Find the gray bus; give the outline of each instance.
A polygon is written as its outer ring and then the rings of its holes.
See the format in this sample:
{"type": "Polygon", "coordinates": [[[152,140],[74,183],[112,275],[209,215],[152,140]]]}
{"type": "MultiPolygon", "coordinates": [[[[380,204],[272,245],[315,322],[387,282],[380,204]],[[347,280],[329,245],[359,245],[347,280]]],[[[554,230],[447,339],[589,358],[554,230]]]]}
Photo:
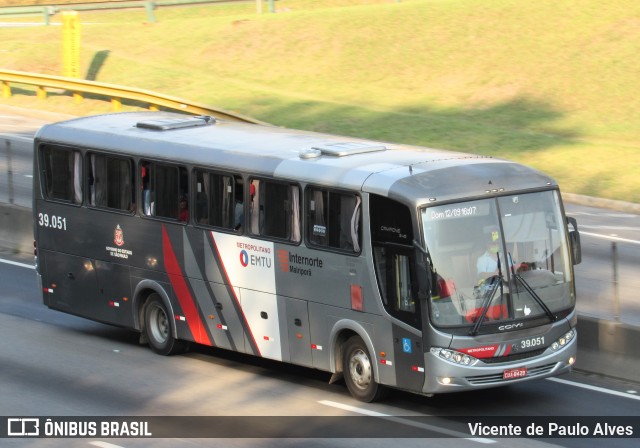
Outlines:
{"type": "Polygon", "coordinates": [[[162,356],[182,352],[193,342],[332,372],[331,382],[343,378],[351,394],[362,401],[378,400],[386,389],[395,388],[426,395],[499,386],[568,372],[575,360],[577,344],[573,265],[580,262],[580,243],[576,222],[565,217],[558,186],[551,178],[520,164],[482,156],[164,112],[131,112],[80,118],[44,126],[36,135],[34,150],[34,225],[38,277],[42,287],[44,304],[53,309],[141,332],[141,341],[162,356]]]}

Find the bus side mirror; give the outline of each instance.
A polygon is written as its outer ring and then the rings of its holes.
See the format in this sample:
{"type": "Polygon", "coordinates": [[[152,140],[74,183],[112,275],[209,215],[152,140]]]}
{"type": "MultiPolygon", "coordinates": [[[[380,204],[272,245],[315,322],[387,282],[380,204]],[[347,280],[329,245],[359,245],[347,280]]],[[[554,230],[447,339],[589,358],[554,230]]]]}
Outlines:
{"type": "Polygon", "coordinates": [[[576,219],[571,217],[567,217],[567,224],[574,228],[573,230],[569,230],[569,242],[572,255],[572,261],[574,265],[580,264],[582,256],[581,255],[581,248],[580,235],[579,233],[576,219]]]}

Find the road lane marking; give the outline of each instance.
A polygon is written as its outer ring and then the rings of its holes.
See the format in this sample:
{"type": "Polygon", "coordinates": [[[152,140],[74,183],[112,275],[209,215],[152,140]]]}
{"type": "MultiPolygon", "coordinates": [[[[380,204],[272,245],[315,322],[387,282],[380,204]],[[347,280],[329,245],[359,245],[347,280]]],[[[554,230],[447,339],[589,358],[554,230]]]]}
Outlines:
{"type": "MultiPolygon", "coordinates": [[[[603,212],[594,213],[584,212],[571,212],[567,211],[566,214],[573,216],[592,216],[600,218],[602,217],[619,218],[625,219],[632,218],[630,219],[637,218],[637,214],[621,212],[609,212],[611,213],[603,212]]],[[[600,209],[603,210],[605,209],[600,209]]]]}
{"type": "Polygon", "coordinates": [[[600,387],[570,381],[557,378],[547,378],[547,380],[563,384],[586,389],[607,394],[626,398],[640,401],[640,396],[624,392],[621,392],[600,387]]]}
{"type": "Polygon", "coordinates": [[[580,235],[585,235],[593,237],[605,239],[634,244],[640,244],[640,241],[636,240],[627,239],[618,237],[617,236],[605,235],[595,233],[580,231],[580,235]]]}
{"type": "Polygon", "coordinates": [[[88,444],[101,448],[123,448],[121,446],[106,442],[100,441],[92,441],[88,444]]]}
{"type": "Polygon", "coordinates": [[[0,258],[0,263],[3,263],[16,266],[22,267],[24,268],[35,269],[35,266],[33,265],[13,261],[0,258]]]}
{"type": "Polygon", "coordinates": [[[357,413],[363,415],[382,418],[391,421],[405,425],[419,428],[434,432],[483,444],[492,444],[497,442],[491,439],[476,437],[469,437],[468,434],[432,425],[426,424],[387,414],[341,403],[327,400],[322,400],[317,403],[324,405],[351,412],[357,413]]]}

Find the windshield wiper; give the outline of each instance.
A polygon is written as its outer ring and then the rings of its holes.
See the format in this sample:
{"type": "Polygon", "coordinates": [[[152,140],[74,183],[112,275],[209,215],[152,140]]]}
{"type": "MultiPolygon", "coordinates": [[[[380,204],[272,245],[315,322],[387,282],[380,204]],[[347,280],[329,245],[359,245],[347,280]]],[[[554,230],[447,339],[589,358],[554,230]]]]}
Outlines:
{"type": "Polygon", "coordinates": [[[492,277],[490,285],[489,284],[490,290],[484,292],[483,297],[484,299],[482,303],[480,316],[477,319],[472,329],[469,334],[471,336],[476,336],[484,320],[498,288],[500,287],[502,295],[502,287],[504,282],[499,254],[497,254],[497,266],[499,275],[492,277]]]}
{"type": "MultiPolygon", "coordinates": [[[[524,288],[534,299],[538,303],[545,313],[549,318],[551,322],[556,322],[557,318],[551,311],[545,303],[540,297],[532,288],[524,278],[516,272],[514,267],[515,266],[511,265],[511,270],[512,276],[516,279],[520,281],[524,288]]],[[[509,254],[510,259],[512,254],[509,254]]]]}
{"type": "Polygon", "coordinates": [[[485,318],[491,303],[499,286],[502,286],[503,280],[501,276],[494,276],[489,286],[491,289],[485,292],[483,296],[484,298],[481,308],[481,312],[474,325],[472,329],[469,333],[470,336],[474,336],[478,334],[479,329],[483,322],[485,318]]]}

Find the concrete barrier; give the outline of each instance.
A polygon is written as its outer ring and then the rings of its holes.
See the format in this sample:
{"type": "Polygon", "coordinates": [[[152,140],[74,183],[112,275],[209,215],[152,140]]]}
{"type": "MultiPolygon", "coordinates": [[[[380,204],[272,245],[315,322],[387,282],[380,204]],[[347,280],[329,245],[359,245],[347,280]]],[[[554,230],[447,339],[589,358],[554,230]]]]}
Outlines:
{"type": "Polygon", "coordinates": [[[27,255],[33,253],[33,220],[32,209],[30,208],[7,204],[0,204],[0,253],[22,254],[27,255]]]}
{"type": "MultiPolygon", "coordinates": [[[[633,326],[622,323],[589,316],[580,315],[578,319],[578,354],[575,369],[581,371],[612,377],[635,382],[640,381],[640,327],[633,326]]],[[[0,256],[3,252],[28,257],[33,253],[33,218],[31,208],[0,203],[0,256]]]]}
{"type": "Polygon", "coordinates": [[[578,355],[574,369],[640,383],[640,327],[596,317],[581,315],[578,320],[578,355]]]}

